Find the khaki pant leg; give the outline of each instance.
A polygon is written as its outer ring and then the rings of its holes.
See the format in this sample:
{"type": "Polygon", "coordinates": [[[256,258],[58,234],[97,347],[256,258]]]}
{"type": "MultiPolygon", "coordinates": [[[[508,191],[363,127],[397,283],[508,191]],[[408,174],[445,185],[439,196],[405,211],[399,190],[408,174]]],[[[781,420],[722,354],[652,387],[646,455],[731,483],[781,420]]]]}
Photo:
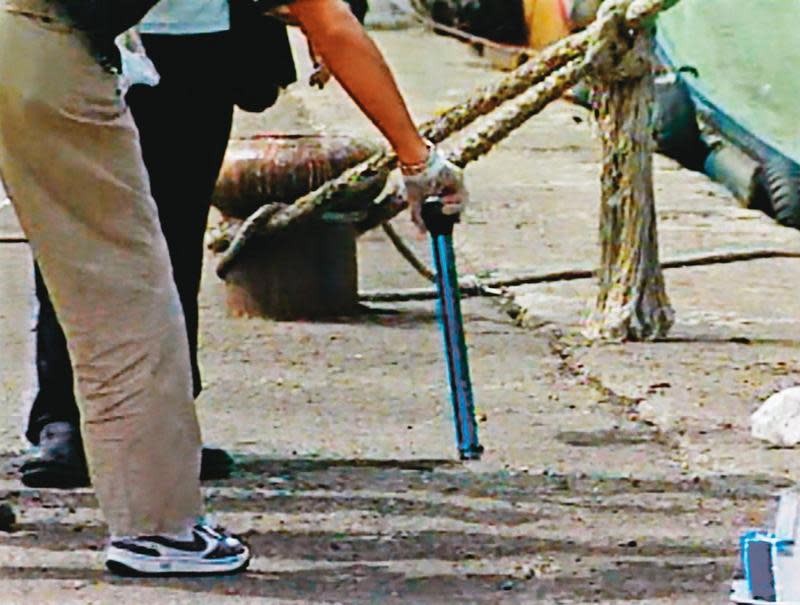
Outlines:
{"type": "Polygon", "coordinates": [[[182,532],[202,513],[199,481],[200,433],[193,403],[189,356],[183,317],[139,146],[138,132],[116,89],[117,79],[96,63],[78,34],[57,23],[50,24],[0,10],[0,169],[17,213],[38,260],[69,343],[83,419],[82,429],[94,487],[113,536],[182,532]]]}

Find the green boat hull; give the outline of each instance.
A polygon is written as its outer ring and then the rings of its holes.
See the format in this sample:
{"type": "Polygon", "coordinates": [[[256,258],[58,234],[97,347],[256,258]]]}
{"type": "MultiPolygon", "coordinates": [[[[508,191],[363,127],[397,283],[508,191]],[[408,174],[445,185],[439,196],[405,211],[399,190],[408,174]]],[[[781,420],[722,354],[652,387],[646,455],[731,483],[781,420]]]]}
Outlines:
{"type": "MultiPolygon", "coordinates": [[[[659,18],[658,46],[673,66],[693,66],[697,71],[697,77],[684,76],[699,103],[715,114],[722,128],[734,130],[738,128],[753,139],[750,143],[772,152],[777,152],[796,162],[800,161],[800,20],[800,0],[684,0],[659,18]]],[[[733,138],[747,138],[734,132],[733,138]]]]}

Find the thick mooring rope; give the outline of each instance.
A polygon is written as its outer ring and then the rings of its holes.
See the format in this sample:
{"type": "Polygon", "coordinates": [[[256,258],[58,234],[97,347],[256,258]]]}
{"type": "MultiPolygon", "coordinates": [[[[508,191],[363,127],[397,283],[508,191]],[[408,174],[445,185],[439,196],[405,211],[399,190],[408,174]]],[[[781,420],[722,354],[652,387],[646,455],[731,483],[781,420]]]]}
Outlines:
{"type": "MultiPolygon", "coordinates": [[[[419,132],[437,144],[476,121],[480,117],[498,110],[499,117],[490,117],[487,125],[463,142],[448,157],[462,167],[484,155],[503,139],[588,74],[592,68],[592,59],[605,43],[603,32],[611,21],[618,22],[622,14],[629,29],[648,27],[651,19],[661,11],[675,4],[679,0],[621,0],[588,28],[551,46],[535,59],[523,65],[496,84],[479,89],[475,95],[424,124],[419,132]],[[517,99],[509,107],[499,108],[513,99],[517,99]]],[[[398,161],[393,153],[387,152],[376,155],[276,213],[271,209],[260,208],[244,222],[221,257],[216,270],[223,279],[250,240],[257,237],[261,239],[334,208],[337,199],[356,182],[393,169],[398,161]]],[[[397,191],[384,196],[370,211],[369,216],[357,226],[362,231],[381,224],[401,211],[406,205],[397,191]]]]}
{"type": "MultiPolygon", "coordinates": [[[[463,102],[453,106],[427,122],[420,129],[420,134],[437,144],[472,123],[480,117],[490,113],[506,101],[515,98],[545,78],[556,68],[581,55],[585,50],[589,40],[588,31],[567,39],[553,46],[535,61],[527,63],[495,84],[480,88],[475,95],[463,102]]],[[[253,236],[265,236],[288,227],[300,221],[309,219],[334,206],[337,198],[354,183],[383,171],[388,172],[396,166],[396,155],[386,152],[377,154],[314,191],[301,198],[277,214],[260,209],[251,215],[240,228],[220,260],[217,272],[223,278],[230,265],[253,236]]],[[[403,201],[394,214],[406,207],[403,201]]]]}
{"type": "MultiPolygon", "coordinates": [[[[584,60],[571,62],[549,75],[541,82],[520,96],[510,105],[496,110],[498,117],[491,119],[477,132],[469,137],[447,155],[450,160],[461,167],[483,156],[497,144],[552,101],[556,99],[588,73],[590,64],[584,60]]],[[[221,259],[217,268],[218,275],[223,278],[250,239],[257,237],[261,239],[286,228],[302,219],[307,219],[328,206],[325,202],[357,180],[380,170],[389,170],[396,159],[394,153],[378,156],[355,168],[266,219],[267,211],[261,208],[245,221],[221,259]]],[[[400,192],[392,191],[371,209],[366,220],[378,226],[390,217],[383,218],[384,213],[393,216],[406,206],[400,192]]]]}

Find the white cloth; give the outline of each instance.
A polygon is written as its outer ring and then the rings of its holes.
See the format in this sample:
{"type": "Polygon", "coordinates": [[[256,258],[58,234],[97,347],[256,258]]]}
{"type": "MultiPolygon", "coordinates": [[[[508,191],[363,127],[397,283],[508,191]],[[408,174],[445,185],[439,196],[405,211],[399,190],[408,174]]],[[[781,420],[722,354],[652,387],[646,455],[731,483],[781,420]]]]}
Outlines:
{"type": "Polygon", "coordinates": [[[120,52],[122,65],[122,76],[119,81],[123,96],[133,84],[140,84],[151,86],[156,86],[160,80],[160,76],[154,65],[147,55],[138,33],[136,29],[131,29],[117,37],[115,41],[120,52]]]}
{"type": "Polygon", "coordinates": [[[228,0],[162,0],[147,13],[138,28],[141,34],[168,34],[181,35],[211,33],[230,30],[230,17],[228,0]]]}
{"type": "Polygon", "coordinates": [[[792,447],[800,443],[800,387],[793,387],[781,391],[771,396],[751,417],[751,426],[752,434],[755,438],[760,439],[781,447],[792,447]]]}

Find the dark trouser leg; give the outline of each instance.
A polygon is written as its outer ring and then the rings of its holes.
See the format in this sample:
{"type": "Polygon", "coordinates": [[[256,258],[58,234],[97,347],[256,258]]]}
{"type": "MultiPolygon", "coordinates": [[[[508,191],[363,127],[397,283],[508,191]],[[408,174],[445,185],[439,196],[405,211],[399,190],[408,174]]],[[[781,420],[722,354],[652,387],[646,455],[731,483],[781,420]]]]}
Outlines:
{"type": "Polygon", "coordinates": [[[128,95],[128,101],[139,129],[144,161],[150,176],[152,192],[158,206],[160,222],[168,245],[176,283],[185,315],[192,362],[195,397],[202,389],[197,357],[198,309],[197,300],[201,278],[204,238],[211,198],[230,134],[233,111],[233,105],[226,85],[219,80],[219,74],[226,73],[227,33],[184,36],[144,35],[143,40],[146,49],[162,77],[158,87],[135,86],[128,95]]]}
{"type": "MultiPolygon", "coordinates": [[[[224,33],[180,36],[144,36],[144,43],[162,78],[158,88],[136,86],[130,91],[128,99],[140,136],[143,155],[173,267],[173,273],[184,312],[191,356],[194,394],[200,394],[201,384],[197,356],[198,309],[197,301],[202,268],[203,240],[211,197],[230,133],[233,105],[227,93],[229,87],[218,76],[226,73],[228,35],[224,33]]],[[[26,437],[36,445],[43,427],[50,422],[65,421],[78,427],[79,413],[73,392],[72,373],[65,340],[37,268],[36,273],[36,293],[40,306],[37,333],[37,366],[39,390],[31,410],[26,437]]]]}
{"type": "Polygon", "coordinates": [[[55,422],[67,422],[76,427],[79,425],[80,417],[73,390],[73,376],[64,333],[57,319],[40,271],[38,265],[34,264],[35,291],[39,306],[36,333],[36,365],[39,388],[30,413],[26,436],[31,443],[38,445],[41,431],[45,425],[55,422]]]}

